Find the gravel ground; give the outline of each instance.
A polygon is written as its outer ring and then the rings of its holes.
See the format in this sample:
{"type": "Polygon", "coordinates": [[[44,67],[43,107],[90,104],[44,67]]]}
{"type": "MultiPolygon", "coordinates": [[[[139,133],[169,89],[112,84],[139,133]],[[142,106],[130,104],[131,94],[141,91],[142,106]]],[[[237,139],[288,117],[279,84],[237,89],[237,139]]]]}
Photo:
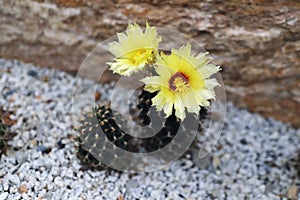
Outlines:
{"type": "MultiPolygon", "coordinates": [[[[0,162],[0,200],[7,199],[121,199],[254,199],[287,199],[287,196],[300,199],[298,190],[300,183],[296,170],[293,166],[293,160],[299,151],[300,129],[296,130],[285,124],[271,119],[264,119],[259,115],[235,108],[230,102],[227,106],[227,116],[223,132],[216,146],[210,155],[195,165],[188,155],[174,162],[164,169],[150,173],[130,174],[117,172],[82,170],[80,163],[75,155],[76,151],[74,138],[77,134],[73,129],[71,102],[74,78],[64,72],[46,69],[42,69],[16,61],[0,60],[0,88],[1,94],[0,105],[16,113],[10,117],[18,121],[10,129],[18,134],[11,143],[11,147],[7,156],[3,156],[0,162]]],[[[92,81],[81,79],[82,86],[77,88],[78,93],[85,97],[87,89],[96,85],[92,81]]],[[[107,96],[106,88],[99,88],[101,95],[107,96]]],[[[205,137],[201,140],[206,141],[205,137]]]]}

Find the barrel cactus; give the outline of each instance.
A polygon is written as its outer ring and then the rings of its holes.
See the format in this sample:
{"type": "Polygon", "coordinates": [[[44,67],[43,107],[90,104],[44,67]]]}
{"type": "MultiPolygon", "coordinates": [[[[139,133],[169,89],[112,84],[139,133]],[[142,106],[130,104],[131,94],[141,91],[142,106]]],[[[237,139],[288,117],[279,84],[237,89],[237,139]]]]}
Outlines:
{"type": "MultiPolygon", "coordinates": [[[[128,129],[126,125],[126,120],[123,120],[122,116],[115,112],[113,113],[109,105],[109,104],[96,106],[92,111],[84,115],[84,119],[81,121],[81,125],[78,130],[79,136],[76,140],[78,141],[77,156],[85,168],[94,169],[102,169],[107,168],[98,159],[102,157],[111,158],[111,162],[114,162],[114,159],[122,158],[122,154],[118,154],[114,151],[109,151],[109,145],[114,145],[119,148],[129,152],[138,153],[153,152],[162,148],[163,148],[172,142],[169,149],[166,147],[166,157],[171,154],[174,148],[180,148],[180,143],[173,142],[172,141],[181,129],[187,130],[189,125],[184,121],[182,122],[179,118],[175,116],[174,111],[172,115],[163,120],[159,120],[152,122],[150,116],[150,110],[152,103],[151,99],[156,95],[143,90],[141,90],[136,105],[130,105],[130,112],[131,118],[145,130],[150,131],[155,134],[153,136],[144,138],[137,138],[127,133],[128,129]],[[151,128],[151,124],[155,122],[157,127],[162,127],[158,130],[151,128]],[[104,133],[104,135],[100,133],[100,131],[104,133]],[[162,124],[156,124],[160,122],[162,124]],[[95,153],[97,154],[95,158],[95,153]]],[[[207,116],[205,107],[202,109],[198,116],[191,116],[194,118],[190,118],[186,121],[198,121],[198,131],[202,131],[202,122],[207,116]]],[[[162,112],[157,112],[157,117],[153,117],[156,119],[163,118],[162,112]]],[[[124,163],[124,167],[128,167],[128,163],[124,163]]]]}
{"type": "MultiPolygon", "coordinates": [[[[189,144],[194,140],[193,133],[203,131],[202,123],[210,109],[212,100],[216,99],[215,87],[220,86],[216,78],[211,77],[222,69],[211,63],[211,58],[205,53],[193,54],[191,44],[187,43],[178,49],[164,50],[158,46],[162,39],[154,27],[150,27],[147,22],[145,31],[136,23],[128,25],[126,32],[118,34],[118,42],[114,41],[108,44],[110,53],[116,57],[110,62],[106,63],[112,72],[124,76],[130,76],[141,71],[144,76],[139,81],[144,84],[139,95],[134,105],[130,105],[129,117],[139,125],[141,129],[133,131],[139,134],[139,137],[135,137],[129,134],[118,122],[128,122],[125,120],[117,120],[118,113],[112,111],[108,105],[104,106],[96,106],[91,113],[85,114],[85,119],[81,122],[82,126],[78,130],[80,135],[78,139],[79,145],[77,156],[84,164],[101,165],[97,160],[105,159],[107,166],[111,163],[124,166],[123,164],[116,161],[124,160],[124,155],[118,154],[118,149],[133,153],[151,153],[162,149],[159,155],[161,160],[167,160],[170,158],[178,158],[177,155],[182,155],[182,150],[186,150],[185,146],[189,144]],[[156,109],[149,109],[152,107],[156,109]]],[[[132,164],[130,158],[124,165],[125,168],[132,164]]]]}

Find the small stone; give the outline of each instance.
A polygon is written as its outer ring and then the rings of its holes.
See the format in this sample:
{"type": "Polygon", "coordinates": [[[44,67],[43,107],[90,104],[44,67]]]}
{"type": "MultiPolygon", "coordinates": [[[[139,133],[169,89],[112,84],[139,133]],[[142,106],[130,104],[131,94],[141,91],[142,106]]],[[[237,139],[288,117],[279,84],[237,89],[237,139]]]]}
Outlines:
{"type": "Polygon", "coordinates": [[[15,153],[15,157],[19,164],[24,164],[22,163],[26,162],[28,155],[26,153],[19,151],[15,153]]]}
{"type": "Polygon", "coordinates": [[[95,101],[96,101],[100,100],[101,96],[101,93],[97,91],[96,90],[95,97],[95,101]]]}
{"type": "Polygon", "coordinates": [[[218,198],[220,194],[220,191],[219,190],[215,190],[212,192],[212,196],[215,198],[218,198]]]}
{"type": "Polygon", "coordinates": [[[65,176],[71,179],[72,179],[73,175],[73,171],[71,169],[67,169],[65,176]]]}
{"type": "Polygon", "coordinates": [[[10,193],[11,194],[20,195],[18,192],[18,187],[14,186],[13,186],[11,187],[10,188],[9,194],[10,193]],[[19,194],[16,194],[17,193],[19,194]]]}
{"type": "Polygon", "coordinates": [[[28,70],[27,75],[32,76],[30,77],[37,78],[38,77],[38,73],[36,71],[32,70],[28,70]]]}
{"type": "Polygon", "coordinates": [[[17,139],[16,145],[19,149],[20,148],[24,146],[24,142],[23,141],[19,139],[18,141],[17,139]]]}
{"type": "Polygon", "coordinates": [[[18,176],[14,174],[15,175],[8,175],[8,178],[10,183],[15,185],[19,185],[20,183],[19,177],[18,176]]]}
{"type": "Polygon", "coordinates": [[[40,79],[44,82],[49,82],[49,76],[44,76],[40,79]]]}
{"type": "Polygon", "coordinates": [[[119,195],[117,199],[118,200],[124,200],[124,196],[123,195],[119,195]]]}
{"type": "Polygon", "coordinates": [[[52,148],[50,147],[41,146],[37,146],[37,151],[41,151],[44,155],[45,152],[47,154],[51,152],[52,148]]]}
{"type": "Polygon", "coordinates": [[[221,164],[221,162],[218,156],[214,155],[213,158],[213,165],[215,169],[219,168],[219,167],[221,164]]]}
{"type": "Polygon", "coordinates": [[[63,187],[64,184],[62,178],[61,177],[57,177],[54,179],[54,183],[59,187],[63,187]]]}
{"type": "Polygon", "coordinates": [[[138,187],[138,185],[139,185],[137,181],[133,179],[131,179],[127,182],[126,186],[127,190],[130,190],[138,187]]]}
{"type": "Polygon", "coordinates": [[[9,187],[9,184],[6,182],[4,182],[3,185],[3,189],[4,191],[8,191],[9,187]]]}
{"type": "Polygon", "coordinates": [[[203,150],[197,151],[199,150],[193,150],[192,152],[193,154],[192,158],[194,163],[201,169],[205,169],[208,168],[208,167],[211,162],[211,155],[205,151],[203,150]]]}
{"type": "Polygon", "coordinates": [[[294,185],[292,186],[288,189],[288,199],[293,200],[297,200],[298,198],[298,190],[297,186],[294,185]]]}
{"type": "Polygon", "coordinates": [[[29,196],[25,193],[23,193],[21,197],[23,198],[21,199],[29,199],[29,196]]]}
{"type": "Polygon", "coordinates": [[[5,193],[0,194],[0,200],[6,200],[8,196],[8,192],[3,192],[5,193]]]}
{"type": "Polygon", "coordinates": [[[231,157],[231,154],[227,153],[225,153],[222,157],[222,159],[221,160],[226,163],[230,161],[231,157]]]}
{"type": "Polygon", "coordinates": [[[240,143],[244,145],[246,145],[248,143],[246,139],[244,138],[240,140],[240,143]]]}
{"type": "Polygon", "coordinates": [[[58,149],[62,149],[65,148],[65,145],[62,141],[62,139],[57,142],[58,149]]]}
{"type": "Polygon", "coordinates": [[[265,192],[268,193],[272,193],[273,192],[275,188],[273,184],[271,183],[267,183],[269,184],[266,184],[265,192]]]}
{"type": "Polygon", "coordinates": [[[26,185],[25,184],[21,184],[21,185],[18,190],[18,192],[21,194],[29,192],[28,191],[28,189],[26,185]]]}

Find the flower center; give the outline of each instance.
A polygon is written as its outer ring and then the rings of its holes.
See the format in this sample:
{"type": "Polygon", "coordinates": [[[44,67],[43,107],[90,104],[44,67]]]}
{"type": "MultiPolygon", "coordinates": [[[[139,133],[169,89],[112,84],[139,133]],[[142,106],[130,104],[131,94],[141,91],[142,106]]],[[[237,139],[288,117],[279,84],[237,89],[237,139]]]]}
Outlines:
{"type": "Polygon", "coordinates": [[[151,59],[152,61],[153,54],[153,50],[151,49],[137,49],[137,50],[130,52],[128,56],[130,61],[133,65],[138,65],[144,63],[148,63],[151,59]]]}
{"type": "Polygon", "coordinates": [[[174,91],[180,93],[187,91],[187,90],[189,87],[188,77],[185,74],[178,72],[172,76],[169,81],[169,88],[174,91]]]}

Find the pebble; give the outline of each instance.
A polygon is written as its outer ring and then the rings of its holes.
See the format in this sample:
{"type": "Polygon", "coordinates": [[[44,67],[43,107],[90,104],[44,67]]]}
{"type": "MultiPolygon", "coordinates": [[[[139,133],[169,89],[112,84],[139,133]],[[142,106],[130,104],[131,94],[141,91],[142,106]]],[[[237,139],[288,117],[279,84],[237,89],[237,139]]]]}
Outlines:
{"type": "Polygon", "coordinates": [[[205,155],[199,154],[199,151],[197,150],[193,150],[193,158],[192,158],[194,163],[201,169],[207,169],[209,166],[211,162],[211,158],[212,156],[211,154],[207,154],[206,150],[205,153],[206,151],[205,155]]]}
{"type": "Polygon", "coordinates": [[[61,177],[57,176],[59,177],[57,177],[54,179],[54,183],[59,187],[63,187],[64,185],[64,183],[61,177]]]}
{"type": "Polygon", "coordinates": [[[38,77],[38,73],[34,70],[28,70],[27,74],[32,77],[37,78],[38,77]]]}
{"type": "Polygon", "coordinates": [[[27,193],[28,192],[28,188],[27,188],[26,184],[23,184],[19,187],[18,192],[22,194],[24,193],[27,193]]]}
{"type": "Polygon", "coordinates": [[[212,197],[214,198],[218,198],[220,194],[220,191],[218,190],[214,190],[212,193],[212,197]]]}
{"type": "Polygon", "coordinates": [[[4,191],[8,191],[9,187],[9,184],[6,182],[4,182],[3,185],[3,189],[4,191]]]}
{"type": "Polygon", "coordinates": [[[14,185],[18,185],[16,186],[20,185],[20,181],[18,176],[14,174],[12,175],[13,174],[8,174],[7,179],[8,177],[9,182],[14,185]]]}
{"type": "MultiPolygon", "coordinates": [[[[16,113],[12,117],[18,121],[11,128],[17,135],[10,143],[12,147],[7,156],[2,156],[0,167],[1,180],[0,185],[0,200],[32,199],[114,199],[118,197],[125,200],[134,199],[226,199],[278,199],[278,196],[299,199],[299,180],[296,169],[291,166],[286,168],[286,163],[299,152],[299,144],[300,130],[293,129],[289,125],[270,119],[265,119],[259,115],[234,107],[231,103],[227,103],[227,115],[223,131],[219,139],[214,126],[198,138],[201,148],[206,150],[199,154],[199,150],[194,149],[192,160],[188,156],[178,159],[163,169],[149,173],[132,174],[102,171],[82,171],[80,163],[75,156],[76,152],[73,137],[77,135],[73,128],[73,120],[79,118],[81,109],[86,108],[89,104],[88,100],[95,101],[95,93],[89,89],[95,87],[95,82],[85,79],[76,79],[82,84],[77,87],[76,105],[72,107],[71,100],[75,78],[63,72],[44,68],[40,68],[19,62],[0,59],[0,86],[0,104],[16,113]],[[47,77],[47,81],[42,81],[39,77],[47,77]],[[11,73],[1,70],[10,68],[11,73]],[[18,93],[18,98],[10,98],[18,93]]],[[[99,85],[97,89],[99,93],[96,98],[100,101],[109,98],[111,85],[99,85]]],[[[122,91],[116,97],[116,102],[122,102],[122,91]]],[[[119,110],[126,111],[127,107],[123,106],[119,110]]]]}
{"type": "Polygon", "coordinates": [[[126,187],[129,192],[130,190],[138,187],[139,185],[137,181],[133,179],[131,179],[126,183],[126,187]]]}
{"type": "Polygon", "coordinates": [[[299,189],[297,186],[294,185],[292,186],[288,189],[288,198],[292,200],[297,200],[298,199],[299,189]]]}
{"type": "Polygon", "coordinates": [[[3,192],[5,193],[0,194],[0,200],[6,200],[9,193],[7,192],[3,192]]]}
{"type": "Polygon", "coordinates": [[[218,156],[214,155],[213,158],[213,165],[215,169],[219,168],[219,167],[221,164],[221,162],[218,156]]]}

